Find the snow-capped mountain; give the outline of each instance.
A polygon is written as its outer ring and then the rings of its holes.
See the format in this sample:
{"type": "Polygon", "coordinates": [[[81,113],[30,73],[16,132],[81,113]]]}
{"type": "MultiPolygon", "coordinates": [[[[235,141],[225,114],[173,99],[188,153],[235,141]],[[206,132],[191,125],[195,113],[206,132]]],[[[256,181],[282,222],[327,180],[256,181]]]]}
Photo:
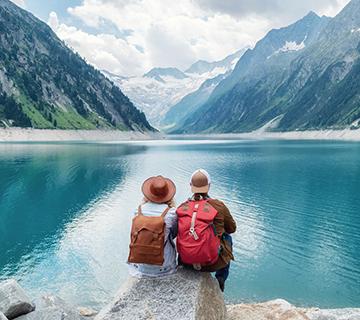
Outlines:
{"type": "Polygon", "coordinates": [[[194,74],[192,73],[201,74],[208,72],[210,72],[217,68],[223,68],[223,72],[221,73],[224,73],[235,67],[235,65],[239,59],[248,48],[244,48],[228,56],[224,59],[219,61],[211,62],[200,60],[191,65],[191,66],[184,72],[194,74]]]}
{"type": "Polygon", "coordinates": [[[216,77],[208,79],[202,83],[199,89],[195,91],[190,93],[182,98],[178,103],[171,107],[162,120],[161,125],[162,129],[166,132],[171,132],[174,128],[182,126],[184,122],[204,104],[212,93],[216,86],[230,74],[231,70],[226,73],[217,75],[216,77]]]}
{"type": "Polygon", "coordinates": [[[271,130],[279,131],[360,128],[360,86],[360,32],[360,0],[351,0],[339,14],[333,18],[318,15],[312,12],[293,24],[279,29],[272,30],[251,49],[243,55],[230,75],[219,83],[205,103],[191,115],[187,114],[186,121],[177,122],[178,126],[169,132],[174,133],[209,133],[248,132],[264,128],[271,123],[271,130]]]}
{"type": "Polygon", "coordinates": [[[172,77],[178,79],[183,79],[189,77],[177,68],[173,68],[169,67],[171,68],[154,68],[145,74],[144,73],[144,77],[153,78],[157,80],[162,79],[162,77],[168,77],[166,76],[172,77]]]}
{"type": "Polygon", "coordinates": [[[142,76],[124,77],[120,75],[116,75],[106,71],[102,72],[123,90],[123,92],[129,97],[132,102],[146,114],[147,118],[153,126],[160,128],[160,123],[172,106],[176,105],[182,98],[191,93],[197,91],[206,80],[214,78],[221,74],[225,74],[233,69],[239,59],[247,49],[242,49],[220,61],[213,62],[199,61],[195,63],[184,72],[176,68],[154,68],[142,76]]]}

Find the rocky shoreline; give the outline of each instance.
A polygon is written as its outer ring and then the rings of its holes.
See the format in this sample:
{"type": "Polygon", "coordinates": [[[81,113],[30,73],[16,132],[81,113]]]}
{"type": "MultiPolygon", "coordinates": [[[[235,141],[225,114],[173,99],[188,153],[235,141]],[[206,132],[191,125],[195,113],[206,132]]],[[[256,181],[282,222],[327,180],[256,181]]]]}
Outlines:
{"type": "Polygon", "coordinates": [[[88,308],[77,308],[69,304],[60,298],[52,295],[48,295],[38,298],[33,301],[14,279],[10,279],[0,283],[0,320],[69,320],[78,320],[93,319],[98,312],[88,308]]]}
{"type": "Polygon", "coordinates": [[[0,283],[0,320],[97,320],[115,320],[122,319],[141,320],[152,319],[161,320],[169,319],[184,320],[188,319],[205,320],[360,320],[360,308],[329,309],[309,308],[298,308],[281,299],[274,300],[262,303],[257,303],[230,305],[225,306],[223,295],[220,291],[216,281],[208,274],[185,270],[181,270],[177,273],[165,279],[130,279],[109,304],[100,312],[87,308],[76,307],[55,296],[47,295],[32,301],[15,280],[11,279],[0,283]]]}
{"type": "Polygon", "coordinates": [[[360,320],[360,308],[327,309],[311,308],[299,308],[292,305],[285,300],[281,299],[278,299],[262,303],[229,305],[227,307],[227,320],[295,320],[360,320]]]}

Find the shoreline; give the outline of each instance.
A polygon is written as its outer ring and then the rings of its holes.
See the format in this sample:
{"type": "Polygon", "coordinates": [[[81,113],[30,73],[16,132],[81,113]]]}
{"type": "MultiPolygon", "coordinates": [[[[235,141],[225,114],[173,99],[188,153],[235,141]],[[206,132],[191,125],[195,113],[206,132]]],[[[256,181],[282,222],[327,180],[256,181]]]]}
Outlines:
{"type": "Polygon", "coordinates": [[[3,142],[76,142],[87,141],[91,142],[112,141],[132,141],[151,140],[162,139],[163,135],[158,132],[144,132],[127,131],[105,130],[60,130],[44,129],[22,128],[0,128],[0,143],[3,142]]]}
{"type": "Polygon", "coordinates": [[[192,139],[199,140],[203,139],[218,140],[305,140],[317,140],[360,141],[360,129],[354,130],[347,129],[341,130],[300,131],[276,132],[272,132],[264,130],[259,130],[247,133],[189,134],[169,135],[159,132],[144,132],[146,133],[132,131],[100,130],[62,130],[23,128],[0,128],[0,142],[76,142],[87,141],[91,142],[120,141],[138,141],[157,140],[192,139]]]}
{"type": "Polygon", "coordinates": [[[354,130],[346,129],[341,130],[330,130],[308,131],[298,131],[276,132],[261,130],[259,130],[247,133],[230,133],[208,134],[192,134],[174,135],[170,135],[167,137],[176,138],[189,138],[189,139],[193,138],[198,139],[202,138],[207,139],[224,139],[233,140],[237,139],[252,140],[324,140],[355,141],[360,141],[360,129],[354,130]]]}

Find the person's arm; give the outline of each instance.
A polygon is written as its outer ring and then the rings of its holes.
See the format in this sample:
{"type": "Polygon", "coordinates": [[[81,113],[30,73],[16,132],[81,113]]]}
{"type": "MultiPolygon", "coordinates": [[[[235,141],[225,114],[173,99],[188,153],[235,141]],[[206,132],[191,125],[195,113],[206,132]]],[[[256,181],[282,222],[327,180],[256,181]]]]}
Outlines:
{"type": "Polygon", "coordinates": [[[224,216],[224,224],[225,232],[229,234],[235,233],[237,228],[236,223],[231,214],[229,210],[225,204],[223,204],[224,216]]]}
{"type": "Polygon", "coordinates": [[[175,209],[171,209],[168,213],[168,215],[170,234],[172,238],[172,239],[176,238],[178,231],[178,222],[177,215],[175,209]]]}
{"type": "Polygon", "coordinates": [[[223,217],[224,229],[226,233],[231,234],[235,232],[236,232],[236,223],[227,207],[223,202],[219,200],[212,199],[208,201],[217,211],[221,213],[223,217]]]}

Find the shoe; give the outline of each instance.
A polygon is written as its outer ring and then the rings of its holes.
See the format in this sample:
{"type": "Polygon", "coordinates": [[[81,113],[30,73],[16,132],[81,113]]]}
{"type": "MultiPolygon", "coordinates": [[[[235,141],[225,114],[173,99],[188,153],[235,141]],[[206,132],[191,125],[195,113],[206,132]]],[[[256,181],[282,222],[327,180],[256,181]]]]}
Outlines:
{"type": "Polygon", "coordinates": [[[225,281],[223,277],[217,277],[217,278],[219,285],[221,291],[224,292],[225,286],[225,281]]]}

